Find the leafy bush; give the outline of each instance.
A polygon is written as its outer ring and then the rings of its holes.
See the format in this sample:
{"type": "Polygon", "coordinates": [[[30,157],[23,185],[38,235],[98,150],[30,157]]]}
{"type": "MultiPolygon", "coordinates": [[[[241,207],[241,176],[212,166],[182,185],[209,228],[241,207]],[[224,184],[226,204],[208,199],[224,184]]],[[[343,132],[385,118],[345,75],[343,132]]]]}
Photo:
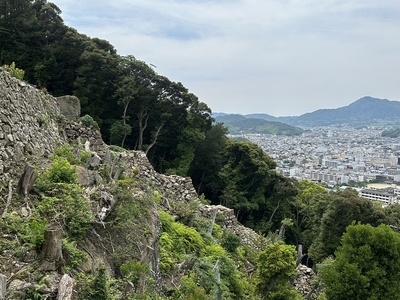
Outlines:
{"type": "Polygon", "coordinates": [[[79,299],[84,300],[93,300],[91,299],[108,300],[113,299],[110,289],[110,281],[105,269],[106,268],[100,268],[94,276],[83,274],[78,274],[77,279],[78,284],[77,284],[79,299]]]}
{"type": "Polygon", "coordinates": [[[12,62],[11,65],[3,65],[3,69],[4,67],[11,75],[20,80],[23,80],[25,73],[25,71],[21,69],[17,68],[16,67],[15,62],[12,62]]]}
{"type": "Polygon", "coordinates": [[[75,167],[71,166],[69,162],[64,158],[61,159],[57,158],[47,171],[38,177],[35,186],[42,193],[41,200],[37,205],[36,210],[42,220],[50,220],[66,226],[72,234],[78,235],[86,231],[93,220],[93,215],[90,208],[90,200],[82,196],[83,194],[82,188],[77,183],[77,176],[75,172],[75,167]]]}
{"type": "Polygon", "coordinates": [[[37,180],[35,186],[41,191],[46,191],[50,189],[54,184],[62,183],[69,184],[77,184],[77,175],[75,171],[75,167],[70,165],[67,159],[63,158],[56,158],[54,162],[49,169],[42,174],[37,180]]]}
{"type": "Polygon", "coordinates": [[[87,258],[87,256],[85,252],[77,248],[77,246],[76,241],[70,241],[69,239],[65,238],[62,241],[63,255],[67,262],[67,266],[73,268],[79,267],[82,262],[87,258]]]}
{"type": "Polygon", "coordinates": [[[72,146],[68,145],[65,144],[55,150],[50,157],[53,160],[65,158],[70,164],[74,165],[78,165],[84,163],[86,163],[88,159],[91,155],[91,153],[82,149],[77,149],[76,154],[74,153],[74,149],[72,146]]]}
{"type": "Polygon", "coordinates": [[[241,240],[237,235],[227,230],[226,229],[223,233],[221,243],[222,247],[224,247],[227,251],[231,253],[235,253],[238,247],[240,246],[241,240]]]}
{"type": "Polygon", "coordinates": [[[136,288],[139,284],[139,280],[142,278],[141,277],[149,273],[149,266],[138,261],[134,261],[130,260],[123,263],[120,267],[120,271],[121,273],[124,277],[124,279],[133,283],[136,288]]]}
{"type": "Polygon", "coordinates": [[[85,115],[80,118],[80,121],[84,126],[89,127],[97,128],[98,129],[99,127],[96,121],[89,115],[85,115]]]}

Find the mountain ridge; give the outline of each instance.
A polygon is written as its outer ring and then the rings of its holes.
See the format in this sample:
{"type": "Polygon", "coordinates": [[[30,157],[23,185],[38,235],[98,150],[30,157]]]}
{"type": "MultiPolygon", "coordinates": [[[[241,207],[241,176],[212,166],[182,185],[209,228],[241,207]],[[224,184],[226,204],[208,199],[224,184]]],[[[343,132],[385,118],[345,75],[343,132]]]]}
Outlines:
{"type": "MultiPolygon", "coordinates": [[[[392,100],[370,97],[372,96],[364,96],[346,106],[330,109],[320,109],[297,116],[291,116],[275,117],[265,113],[255,113],[243,115],[246,118],[253,118],[284,123],[293,126],[312,126],[335,125],[342,125],[346,124],[351,125],[356,125],[367,124],[373,122],[378,122],[382,121],[391,122],[398,122],[400,114],[400,102],[396,100],[392,100]]],[[[227,114],[221,113],[216,113],[217,119],[227,114]]]]}

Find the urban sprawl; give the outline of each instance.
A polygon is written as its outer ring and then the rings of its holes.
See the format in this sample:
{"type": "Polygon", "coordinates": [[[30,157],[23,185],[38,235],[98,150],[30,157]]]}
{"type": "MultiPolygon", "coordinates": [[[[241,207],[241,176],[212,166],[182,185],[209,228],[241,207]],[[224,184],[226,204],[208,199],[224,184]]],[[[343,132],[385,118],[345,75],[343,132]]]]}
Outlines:
{"type": "Polygon", "coordinates": [[[396,186],[400,181],[400,138],[390,138],[381,136],[383,129],[368,127],[358,129],[344,126],[336,127],[327,127],[307,128],[307,131],[300,136],[282,136],[262,134],[245,134],[241,136],[259,145],[277,164],[277,171],[286,176],[295,178],[299,180],[309,180],[321,183],[331,188],[351,186],[357,189],[360,195],[368,199],[381,201],[383,206],[400,202],[400,186],[396,186]]]}

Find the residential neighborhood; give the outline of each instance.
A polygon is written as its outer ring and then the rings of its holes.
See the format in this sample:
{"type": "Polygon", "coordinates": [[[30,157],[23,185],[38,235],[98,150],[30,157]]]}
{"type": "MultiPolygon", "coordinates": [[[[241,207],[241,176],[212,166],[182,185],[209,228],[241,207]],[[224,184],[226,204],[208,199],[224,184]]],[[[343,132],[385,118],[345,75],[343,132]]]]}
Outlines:
{"type": "Polygon", "coordinates": [[[309,127],[306,132],[299,136],[285,136],[254,134],[246,134],[241,136],[259,145],[277,164],[277,171],[286,176],[302,180],[309,180],[322,183],[330,188],[348,186],[358,187],[361,196],[374,200],[379,200],[385,205],[396,203],[400,188],[396,185],[400,180],[400,138],[381,137],[383,127],[371,127],[357,128],[345,126],[309,127]]]}

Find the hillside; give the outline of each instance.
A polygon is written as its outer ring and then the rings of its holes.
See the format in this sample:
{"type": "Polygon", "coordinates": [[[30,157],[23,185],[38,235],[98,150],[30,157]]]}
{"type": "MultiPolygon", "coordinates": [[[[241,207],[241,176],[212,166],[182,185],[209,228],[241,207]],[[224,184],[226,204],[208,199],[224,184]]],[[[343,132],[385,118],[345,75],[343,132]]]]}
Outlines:
{"type": "Polygon", "coordinates": [[[355,101],[347,106],[334,109],[322,109],[309,113],[304,114],[294,119],[289,120],[289,123],[295,125],[307,125],[318,126],[338,124],[348,124],[352,125],[369,124],[376,122],[398,122],[400,113],[400,102],[370,97],[366,96],[355,101]]]}
{"type": "Polygon", "coordinates": [[[246,116],[239,115],[225,114],[227,115],[215,116],[216,122],[222,123],[227,127],[230,134],[258,133],[263,134],[268,134],[285,135],[290,136],[299,135],[304,131],[300,128],[291,126],[282,122],[270,121],[255,117],[264,117],[264,115],[254,115],[254,118],[246,116]]]}
{"type": "Polygon", "coordinates": [[[267,114],[259,113],[242,115],[238,114],[233,115],[231,114],[217,113],[213,115],[218,122],[223,122],[233,132],[238,133],[241,129],[243,132],[262,133],[270,133],[269,130],[276,131],[289,132],[289,135],[297,135],[298,128],[293,129],[282,127],[278,124],[268,126],[268,124],[262,121],[278,122],[294,126],[309,126],[346,125],[365,125],[379,123],[398,123],[400,112],[400,102],[366,96],[355,101],[347,106],[341,107],[334,109],[320,109],[313,112],[306,113],[299,116],[275,117],[267,114]],[[250,121],[243,120],[245,118],[250,119],[250,121]],[[252,119],[263,120],[261,121],[255,121],[252,119]]]}
{"type": "MultiPolygon", "coordinates": [[[[218,293],[231,295],[228,299],[243,299],[254,292],[247,270],[256,268],[254,257],[259,252],[258,245],[271,242],[238,223],[232,209],[204,204],[197,195],[189,178],[163,175],[156,172],[142,152],[107,146],[102,140],[95,121],[87,116],[79,118],[80,107],[76,97],[54,98],[17,79],[0,69],[0,126],[5,132],[0,138],[2,144],[0,160],[1,197],[8,200],[0,204],[2,219],[0,226],[0,299],[92,299],[112,294],[115,299],[135,299],[136,295],[144,295],[150,299],[171,299],[160,295],[171,293],[173,299],[182,299],[189,295],[218,293]],[[201,285],[198,291],[192,289],[194,277],[201,285]],[[247,252],[236,257],[237,248],[247,252]],[[218,281],[207,281],[216,275],[219,271],[218,281]],[[114,281],[112,288],[106,283],[114,281]]],[[[301,276],[305,276],[298,288],[306,293],[309,289],[303,281],[309,280],[302,266],[301,276]]]]}
{"type": "MultiPolygon", "coordinates": [[[[330,192],[318,183],[286,177],[277,170],[275,161],[259,146],[244,139],[231,139],[222,123],[214,123],[210,108],[179,82],[174,82],[156,72],[153,67],[131,55],[121,56],[108,41],[89,37],[64,24],[58,6],[48,1],[17,0],[0,4],[0,175],[0,299],[98,300],[187,300],[354,299],[355,295],[377,299],[398,299],[400,294],[400,235],[393,230],[400,227],[399,209],[396,205],[381,208],[351,189],[330,192]],[[358,255],[367,248],[371,249],[366,257],[358,255]],[[353,238],[358,233],[371,239],[353,238]]],[[[292,130],[288,125],[248,118],[250,130],[292,130]]],[[[271,116],[258,114],[254,117],[267,118],[271,116]]]]}

